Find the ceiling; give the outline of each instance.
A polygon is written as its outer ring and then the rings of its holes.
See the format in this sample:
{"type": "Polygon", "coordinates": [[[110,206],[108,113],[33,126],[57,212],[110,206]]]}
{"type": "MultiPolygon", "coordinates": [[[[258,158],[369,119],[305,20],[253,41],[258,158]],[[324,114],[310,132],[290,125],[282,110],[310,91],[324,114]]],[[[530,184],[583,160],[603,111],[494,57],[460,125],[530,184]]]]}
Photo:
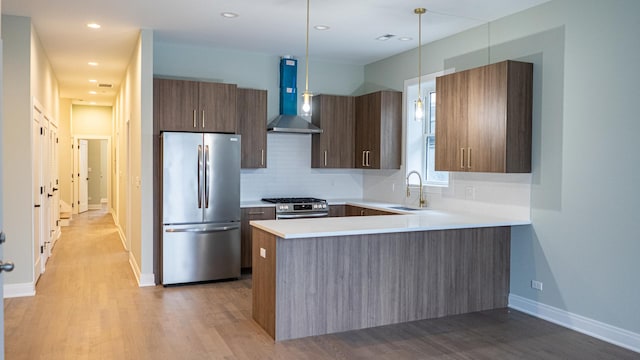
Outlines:
{"type": "MultiPolygon", "coordinates": [[[[2,0],[2,14],[30,17],[59,82],[61,98],[72,98],[74,103],[104,105],[112,104],[133,52],[140,28],[154,29],[154,41],[181,43],[276,55],[292,55],[304,59],[306,19],[306,0],[82,0],[2,0]],[[92,22],[99,23],[102,27],[96,30],[89,29],[86,25],[92,22]],[[222,17],[221,12],[232,12],[240,15],[235,18],[222,17]],[[99,87],[98,84],[112,84],[112,88],[99,87]],[[98,62],[99,66],[88,66],[89,61],[98,62]]],[[[413,8],[424,7],[429,11],[422,17],[423,31],[422,42],[427,43],[543,3],[550,0],[311,0],[310,15],[309,56],[315,60],[364,65],[417,47],[418,16],[413,13],[413,8]],[[386,41],[375,40],[386,33],[396,36],[386,41]],[[312,28],[317,25],[330,26],[329,30],[320,31],[312,28]],[[400,37],[408,37],[412,40],[400,41],[400,37]]]]}

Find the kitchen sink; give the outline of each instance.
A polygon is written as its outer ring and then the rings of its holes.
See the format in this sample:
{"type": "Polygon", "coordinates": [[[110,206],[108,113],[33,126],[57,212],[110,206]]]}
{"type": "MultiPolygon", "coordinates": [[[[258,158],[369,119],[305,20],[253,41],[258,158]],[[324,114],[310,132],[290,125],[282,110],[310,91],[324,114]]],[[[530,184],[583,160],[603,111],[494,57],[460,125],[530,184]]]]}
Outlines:
{"type": "Polygon", "coordinates": [[[403,206],[391,206],[388,208],[393,209],[405,211],[419,211],[428,210],[425,208],[415,208],[403,206]]]}

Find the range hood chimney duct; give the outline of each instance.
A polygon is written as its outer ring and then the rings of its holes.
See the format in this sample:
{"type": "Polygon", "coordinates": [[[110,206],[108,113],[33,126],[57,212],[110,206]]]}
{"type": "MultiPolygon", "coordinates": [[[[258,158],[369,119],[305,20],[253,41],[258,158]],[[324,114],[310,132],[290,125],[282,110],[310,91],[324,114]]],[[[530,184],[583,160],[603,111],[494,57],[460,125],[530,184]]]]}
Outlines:
{"type": "Polygon", "coordinates": [[[298,99],[297,88],[297,60],[289,56],[283,56],[280,61],[280,86],[279,97],[280,101],[279,110],[280,114],[267,125],[267,132],[307,134],[315,134],[322,133],[322,129],[317,127],[302,117],[297,115],[297,103],[298,99]]]}

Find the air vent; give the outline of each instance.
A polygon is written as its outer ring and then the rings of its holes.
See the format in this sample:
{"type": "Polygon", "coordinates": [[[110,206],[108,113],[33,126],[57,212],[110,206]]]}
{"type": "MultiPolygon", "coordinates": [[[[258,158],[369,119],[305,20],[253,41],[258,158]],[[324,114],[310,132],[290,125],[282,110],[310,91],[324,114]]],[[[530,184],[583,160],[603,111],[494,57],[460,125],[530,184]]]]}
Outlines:
{"type": "Polygon", "coordinates": [[[391,34],[385,34],[376,38],[376,40],[383,41],[389,40],[390,39],[396,36],[397,35],[391,34]]]}
{"type": "Polygon", "coordinates": [[[102,83],[98,84],[98,87],[101,88],[112,88],[113,86],[112,84],[102,83]]]}

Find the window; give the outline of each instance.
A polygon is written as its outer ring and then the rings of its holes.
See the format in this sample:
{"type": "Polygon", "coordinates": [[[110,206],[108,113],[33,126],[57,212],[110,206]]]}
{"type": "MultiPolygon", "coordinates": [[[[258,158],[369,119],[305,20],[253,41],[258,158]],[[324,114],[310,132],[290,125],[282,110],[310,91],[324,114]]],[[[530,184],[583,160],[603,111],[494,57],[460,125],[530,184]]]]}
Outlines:
{"type": "Polygon", "coordinates": [[[435,147],[436,139],[435,135],[436,121],[436,91],[429,91],[426,99],[426,103],[428,111],[426,119],[424,122],[424,135],[425,153],[426,162],[425,166],[426,170],[426,183],[430,185],[441,186],[448,186],[449,173],[445,171],[435,171],[435,147]]]}
{"type": "MultiPolygon", "coordinates": [[[[406,118],[405,122],[406,134],[405,142],[406,152],[406,173],[416,169],[423,177],[424,185],[444,187],[448,186],[449,178],[449,172],[435,171],[435,144],[437,140],[435,136],[436,122],[436,100],[435,77],[444,74],[442,73],[423,76],[421,84],[421,93],[424,97],[426,114],[425,121],[418,122],[414,121],[414,102],[418,94],[417,78],[405,81],[406,107],[406,118]]],[[[417,185],[417,178],[413,177],[410,180],[412,185],[417,185]]]]}

